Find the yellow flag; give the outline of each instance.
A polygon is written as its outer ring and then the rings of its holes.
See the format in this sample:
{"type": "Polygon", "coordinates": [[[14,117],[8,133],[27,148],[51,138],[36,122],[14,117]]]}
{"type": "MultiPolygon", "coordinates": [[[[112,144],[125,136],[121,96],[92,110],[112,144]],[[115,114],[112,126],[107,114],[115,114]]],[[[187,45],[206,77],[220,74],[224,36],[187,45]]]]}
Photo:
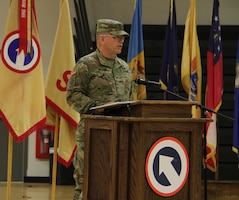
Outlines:
{"type": "Polygon", "coordinates": [[[68,79],[75,64],[74,49],[73,38],[69,8],[68,0],[61,0],[60,5],[60,11],[57,29],[51,57],[45,86],[46,94],[47,107],[51,107],[51,109],[47,109],[47,112],[52,112],[47,114],[47,123],[49,125],[54,125],[54,119],[50,119],[48,116],[54,116],[57,112],[60,117],[59,137],[58,160],[66,167],[70,165],[73,157],[74,151],[76,147],[75,138],[75,133],[79,119],[79,114],[75,111],[67,104],[66,99],[66,90],[68,79]]]}
{"type": "Polygon", "coordinates": [[[4,35],[4,39],[2,44],[0,66],[0,92],[1,96],[0,101],[0,113],[3,120],[15,140],[19,142],[26,138],[31,133],[44,125],[46,119],[46,115],[44,87],[42,64],[40,47],[37,26],[35,11],[34,1],[29,2],[28,6],[26,7],[23,1],[16,0],[12,0],[10,4],[9,13],[4,35]],[[28,51],[21,50],[20,45],[20,40],[24,47],[28,47],[28,51]],[[29,35],[24,39],[21,35],[29,35]],[[31,26],[29,31],[29,22],[31,26]],[[28,26],[28,29],[23,28],[28,26]]]}
{"type": "MultiPolygon", "coordinates": [[[[182,85],[184,89],[188,94],[188,98],[190,101],[194,101],[198,103],[199,104],[201,104],[202,82],[202,75],[201,62],[200,51],[197,33],[196,14],[196,4],[195,0],[191,0],[190,2],[190,6],[187,17],[185,26],[184,37],[182,57],[181,70],[181,79],[182,85]]],[[[192,111],[192,113],[193,117],[197,118],[201,117],[201,110],[195,106],[193,106],[192,111]]]]}

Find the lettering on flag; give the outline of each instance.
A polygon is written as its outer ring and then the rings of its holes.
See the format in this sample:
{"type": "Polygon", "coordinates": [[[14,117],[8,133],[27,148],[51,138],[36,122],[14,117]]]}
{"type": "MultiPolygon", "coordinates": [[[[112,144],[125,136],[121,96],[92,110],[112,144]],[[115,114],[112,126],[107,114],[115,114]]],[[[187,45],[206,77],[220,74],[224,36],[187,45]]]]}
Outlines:
{"type": "Polygon", "coordinates": [[[47,75],[46,80],[45,92],[46,96],[47,108],[47,125],[54,126],[55,118],[59,116],[59,138],[58,157],[58,161],[65,166],[69,167],[72,162],[73,156],[76,148],[75,135],[76,130],[80,115],[68,105],[66,101],[66,91],[67,83],[72,71],[75,64],[75,56],[71,23],[68,0],[60,0],[60,10],[58,24],[54,43],[47,75]]]}

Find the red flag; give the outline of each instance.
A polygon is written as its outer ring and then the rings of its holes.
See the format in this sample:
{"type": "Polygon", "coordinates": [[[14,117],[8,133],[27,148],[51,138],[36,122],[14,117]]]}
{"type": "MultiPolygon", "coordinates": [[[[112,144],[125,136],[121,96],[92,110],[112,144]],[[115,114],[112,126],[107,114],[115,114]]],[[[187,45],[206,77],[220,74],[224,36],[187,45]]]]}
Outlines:
{"type": "MultiPolygon", "coordinates": [[[[215,0],[214,1],[211,30],[210,33],[208,49],[207,56],[207,80],[206,97],[206,101],[205,103],[207,107],[217,112],[220,107],[222,102],[223,86],[223,71],[222,52],[221,35],[221,31],[219,19],[219,11],[218,13],[219,1],[215,0]]],[[[217,121],[216,114],[212,113],[207,114],[207,118],[211,118],[215,121],[206,123],[207,137],[207,154],[206,161],[208,169],[215,172],[217,168],[216,163],[216,158],[217,136],[217,129],[216,125],[217,121]]]]}
{"type": "Polygon", "coordinates": [[[34,0],[28,1],[27,5],[25,1],[11,0],[8,18],[5,30],[1,53],[0,68],[0,93],[2,97],[0,100],[0,114],[8,129],[16,141],[21,141],[34,131],[44,125],[46,118],[46,114],[44,90],[44,84],[42,66],[41,56],[37,25],[35,11],[34,0]],[[24,35],[27,37],[22,37],[24,35]]]}
{"type": "Polygon", "coordinates": [[[60,11],[58,24],[49,67],[47,76],[46,81],[46,90],[47,112],[47,124],[54,126],[55,118],[57,112],[60,117],[59,137],[58,160],[60,162],[67,167],[71,164],[76,146],[75,139],[75,133],[79,119],[79,114],[75,111],[67,104],[66,99],[66,88],[68,79],[75,64],[74,50],[73,37],[72,31],[70,14],[69,9],[68,0],[61,0],[60,5],[60,11]]]}

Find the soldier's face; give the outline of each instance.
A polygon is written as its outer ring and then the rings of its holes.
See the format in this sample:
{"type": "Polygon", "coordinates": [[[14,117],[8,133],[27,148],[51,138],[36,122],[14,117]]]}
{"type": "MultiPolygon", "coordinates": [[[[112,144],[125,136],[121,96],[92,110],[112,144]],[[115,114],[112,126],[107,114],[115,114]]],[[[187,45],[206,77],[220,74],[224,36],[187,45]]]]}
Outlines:
{"type": "Polygon", "coordinates": [[[110,51],[115,54],[119,54],[121,53],[124,41],[124,36],[119,36],[109,35],[105,35],[106,39],[105,37],[105,47],[110,51]]]}

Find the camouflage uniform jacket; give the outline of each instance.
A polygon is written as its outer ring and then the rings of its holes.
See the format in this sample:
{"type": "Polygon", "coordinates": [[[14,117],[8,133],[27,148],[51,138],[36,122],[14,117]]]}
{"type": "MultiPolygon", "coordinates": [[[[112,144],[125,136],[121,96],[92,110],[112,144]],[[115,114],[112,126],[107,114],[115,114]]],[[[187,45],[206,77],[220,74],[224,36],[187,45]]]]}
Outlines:
{"type": "Polygon", "coordinates": [[[107,59],[97,50],[92,53],[81,58],[77,63],[73,71],[68,83],[67,92],[67,101],[70,106],[74,109],[81,114],[90,113],[89,110],[90,107],[104,104],[108,102],[125,101],[133,100],[133,89],[135,84],[132,80],[132,75],[130,71],[127,63],[121,59],[117,57],[113,60],[107,59]]]}

